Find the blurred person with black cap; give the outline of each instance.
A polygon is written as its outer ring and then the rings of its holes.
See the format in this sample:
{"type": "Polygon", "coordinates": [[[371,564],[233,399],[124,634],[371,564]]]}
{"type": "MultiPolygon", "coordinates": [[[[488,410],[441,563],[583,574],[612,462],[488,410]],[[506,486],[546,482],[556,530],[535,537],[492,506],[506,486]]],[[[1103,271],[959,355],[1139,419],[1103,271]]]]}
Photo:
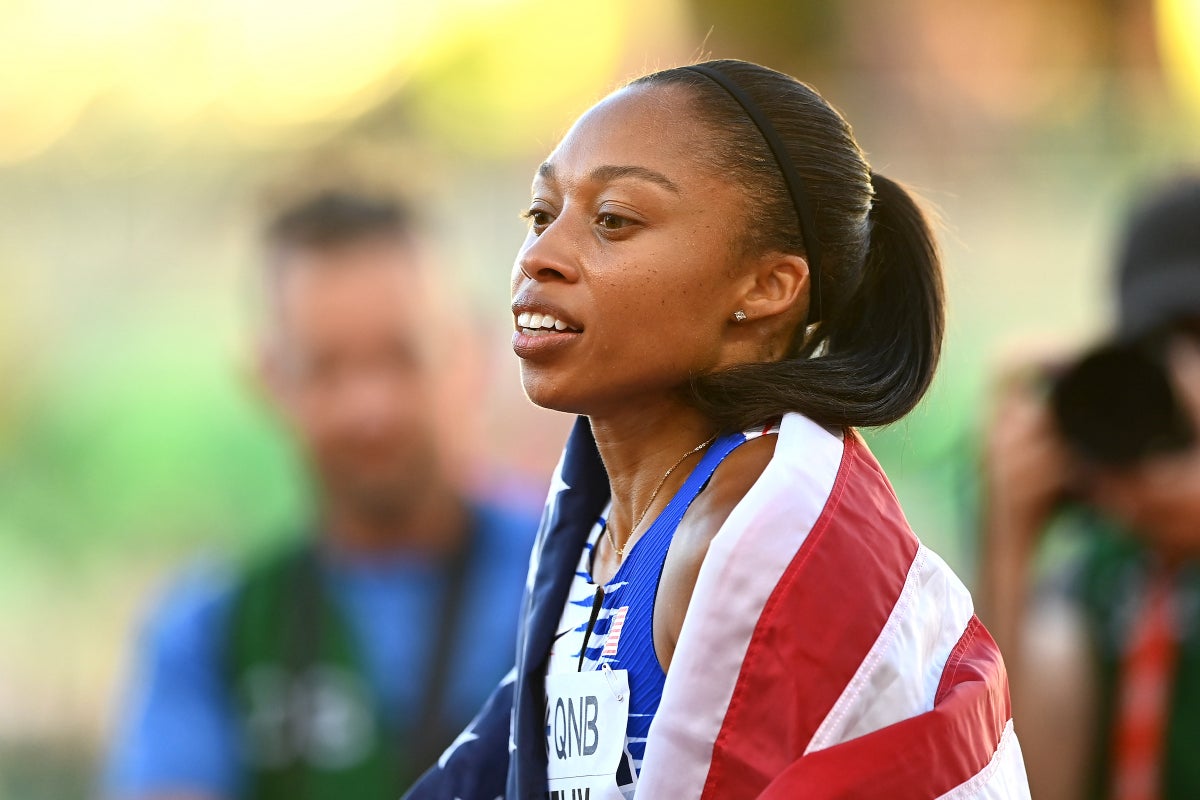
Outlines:
{"type": "Polygon", "coordinates": [[[1200,176],[1163,186],[1134,211],[1127,230],[1117,270],[1118,322],[1111,339],[1069,362],[1026,364],[1003,381],[988,434],[985,461],[985,530],[981,576],[987,624],[1007,657],[1033,796],[1139,799],[1200,797],[1200,760],[1192,751],[1200,736],[1200,404],[1200,176]],[[1035,580],[1044,532],[1051,528],[1071,528],[1076,535],[1059,538],[1059,562],[1067,565],[1035,580]]]}
{"type": "Polygon", "coordinates": [[[316,513],[306,529],[275,553],[239,569],[207,564],[190,570],[168,590],[143,630],[108,767],[106,792],[122,800],[391,800],[436,759],[510,667],[525,573],[538,513],[528,506],[471,496],[454,482],[436,422],[446,405],[437,387],[456,355],[446,344],[454,332],[446,324],[420,234],[409,210],[390,196],[337,187],[303,193],[281,208],[266,228],[264,262],[265,312],[258,343],[258,383],[310,468],[316,513]]]}

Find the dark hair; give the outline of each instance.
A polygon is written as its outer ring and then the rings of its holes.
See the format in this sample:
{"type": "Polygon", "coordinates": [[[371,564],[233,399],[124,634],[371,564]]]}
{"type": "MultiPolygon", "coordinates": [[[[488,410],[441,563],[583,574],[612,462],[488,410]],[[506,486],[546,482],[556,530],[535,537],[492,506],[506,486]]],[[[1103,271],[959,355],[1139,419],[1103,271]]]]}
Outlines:
{"type": "MultiPolygon", "coordinates": [[[[693,377],[690,400],[726,430],[744,429],[790,411],[798,411],[822,424],[832,426],[874,426],[892,423],[910,411],[929,388],[938,362],[944,327],[944,295],[938,251],[926,219],[905,188],[872,171],[846,120],[812,88],[786,75],[749,62],[722,60],[705,63],[733,81],[755,103],[779,135],[807,193],[821,252],[821,320],[809,329],[799,325],[786,357],[779,362],[751,363],[693,377]]],[[[633,80],[631,86],[680,85],[691,91],[697,116],[709,128],[711,147],[705,157],[744,188],[750,207],[742,246],[753,252],[806,253],[798,215],[778,164],[760,131],[729,92],[704,74],[682,66],[633,80]]]]}
{"type": "Polygon", "coordinates": [[[395,198],[371,195],[342,189],[328,189],[311,194],[289,204],[276,213],[265,227],[264,238],[269,247],[329,248],[379,236],[407,237],[411,233],[413,225],[412,215],[405,205],[395,198]]]}

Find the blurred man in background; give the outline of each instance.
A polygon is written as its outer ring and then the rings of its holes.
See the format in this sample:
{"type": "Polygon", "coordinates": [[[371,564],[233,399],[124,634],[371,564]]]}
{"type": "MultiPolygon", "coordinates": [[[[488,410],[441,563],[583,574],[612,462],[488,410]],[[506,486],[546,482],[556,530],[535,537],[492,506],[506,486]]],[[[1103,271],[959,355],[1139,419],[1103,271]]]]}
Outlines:
{"type": "Polygon", "coordinates": [[[108,793],[119,800],[393,800],[462,729],[512,663],[518,608],[537,516],[472,499],[451,484],[435,433],[435,375],[452,355],[445,346],[449,331],[467,323],[437,300],[409,212],[391,199],[327,190],[302,199],[279,213],[266,230],[266,315],[259,345],[260,383],[309,465],[318,501],[311,528],[282,551],[240,571],[192,570],[167,595],[144,630],[108,771],[108,793]]]}
{"type": "Polygon", "coordinates": [[[1029,364],[1024,379],[1006,380],[989,434],[986,462],[987,525],[982,572],[989,624],[1012,666],[1014,704],[1035,797],[1114,798],[1120,800],[1200,797],[1200,761],[1193,752],[1200,733],[1200,178],[1173,183],[1134,214],[1119,264],[1118,331],[1110,341],[1066,365],[1029,364]],[[1029,591],[1039,544],[1053,517],[1080,530],[1066,569],[1029,591]]]}

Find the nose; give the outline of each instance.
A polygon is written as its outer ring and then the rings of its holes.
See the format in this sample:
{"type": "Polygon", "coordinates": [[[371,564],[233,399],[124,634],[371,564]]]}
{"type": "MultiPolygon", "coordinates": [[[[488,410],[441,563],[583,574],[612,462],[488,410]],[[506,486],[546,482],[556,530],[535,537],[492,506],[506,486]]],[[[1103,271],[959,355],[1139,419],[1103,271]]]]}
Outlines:
{"type": "MultiPolygon", "coordinates": [[[[561,217],[552,223],[538,236],[531,231],[517,256],[516,265],[517,271],[530,279],[540,282],[573,282],[578,279],[579,271],[576,248],[572,244],[564,219],[561,217]]],[[[518,280],[520,275],[514,272],[514,280],[518,280]]]]}
{"type": "Polygon", "coordinates": [[[398,391],[394,381],[381,369],[360,369],[355,374],[347,376],[337,400],[336,412],[344,431],[365,438],[373,438],[386,429],[401,410],[405,410],[404,393],[398,391]]]}

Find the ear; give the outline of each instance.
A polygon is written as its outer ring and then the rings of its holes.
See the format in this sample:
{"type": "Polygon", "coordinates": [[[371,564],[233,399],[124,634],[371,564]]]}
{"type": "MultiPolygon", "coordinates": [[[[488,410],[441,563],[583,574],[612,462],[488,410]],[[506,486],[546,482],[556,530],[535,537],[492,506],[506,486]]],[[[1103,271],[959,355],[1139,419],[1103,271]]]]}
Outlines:
{"type": "Polygon", "coordinates": [[[795,254],[769,253],[761,257],[747,278],[747,288],[742,294],[739,309],[744,311],[749,321],[794,316],[802,320],[807,313],[809,301],[809,268],[805,258],[795,254]]]}
{"type": "Polygon", "coordinates": [[[281,410],[284,402],[282,377],[278,354],[266,340],[260,338],[239,362],[238,369],[240,381],[244,387],[254,398],[262,403],[276,414],[281,410]]]}

